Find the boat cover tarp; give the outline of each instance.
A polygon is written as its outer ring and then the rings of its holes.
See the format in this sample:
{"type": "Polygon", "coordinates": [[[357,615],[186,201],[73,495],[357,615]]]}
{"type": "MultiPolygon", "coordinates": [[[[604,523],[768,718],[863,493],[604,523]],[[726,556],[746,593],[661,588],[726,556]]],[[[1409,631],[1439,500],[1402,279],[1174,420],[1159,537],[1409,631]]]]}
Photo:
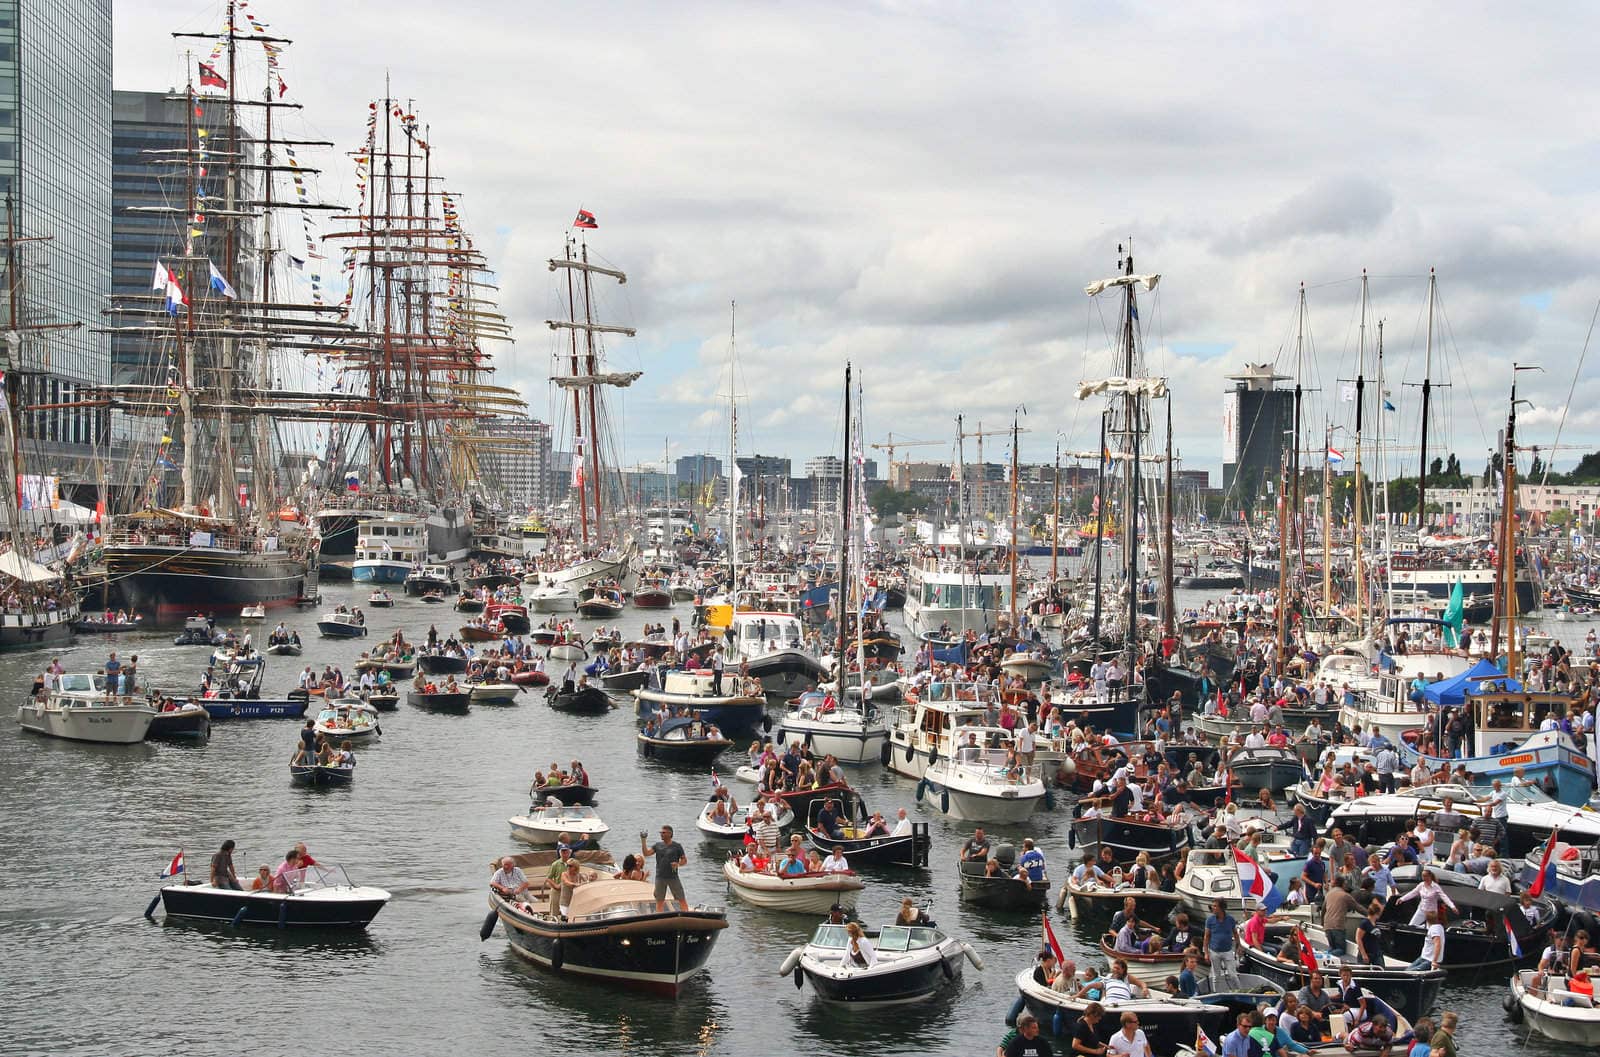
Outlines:
{"type": "Polygon", "coordinates": [[[60,575],[50,569],[22,557],[12,550],[0,554],[0,573],[13,579],[29,583],[51,582],[60,579],[60,575]]]}
{"type": "MultiPolygon", "coordinates": [[[[1517,680],[1506,677],[1506,673],[1487,660],[1480,659],[1473,667],[1455,676],[1430,684],[1423,689],[1424,698],[1432,705],[1462,705],[1467,692],[1476,690],[1484,680],[1503,680],[1504,689],[1514,692],[1521,692],[1522,686],[1517,680]]],[[[1494,688],[1501,689],[1500,683],[1494,688]]]]}

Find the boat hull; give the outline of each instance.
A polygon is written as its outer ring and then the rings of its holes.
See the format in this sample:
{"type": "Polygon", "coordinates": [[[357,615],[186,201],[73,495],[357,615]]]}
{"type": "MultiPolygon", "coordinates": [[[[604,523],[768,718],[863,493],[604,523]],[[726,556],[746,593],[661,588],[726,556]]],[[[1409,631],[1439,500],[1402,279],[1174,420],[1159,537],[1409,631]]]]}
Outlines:
{"type": "Polygon", "coordinates": [[[389,901],[390,894],[380,889],[356,887],[287,895],[214,889],[207,885],[172,885],[161,888],[162,906],[167,916],[285,927],[326,928],[365,928],[389,901]]]}
{"type": "Polygon", "coordinates": [[[211,732],[211,718],[206,708],[197,707],[180,709],[168,712],[158,712],[151,721],[146,737],[152,739],[195,738],[208,738],[211,732]]]}
{"type": "Polygon", "coordinates": [[[723,869],[730,890],[743,901],[759,908],[788,913],[826,916],[835,903],[848,912],[855,908],[863,885],[860,880],[850,875],[810,875],[793,880],[785,880],[772,875],[741,874],[736,866],[729,862],[723,869]]]}
{"type": "Polygon", "coordinates": [[[808,956],[802,957],[799,967],[819,999],[828,1002],[861,1006],[899,1004],[919,1001],[934,995],[946,985],[957,982],[961,977],[964,955],[958,943],[948,942],[943,947],[929,952],[929,957],[890,971],[852,970],[834,962],[823,962],[808,956]]]}
{"type": "Polygon", "coordinates": [[[352,580],[358,583],[395,584],[403,584],[411,569],[409,563],[375,560],[358,560],[352,568],[352,580]]]}
{"type": "Polygon", "coordinates": [[[1021,791],[1029,787],[1005,790],[1013,796],[979,794],[956,787],[938,784],[925,774],[917,789],[917,801],[952,818],[964,821],[1003,824],[1016,824],[1028,821],[1037,807],[1043,806],[1044,790],[1041,784],[1035,783],[1036,794],[1028,795],[1021,791]]]}
{"type": "Polygon", "coordinates": [[[609,697],[598,687],[588,686],[568,692],[553,686],[547,688],[546,701],[554,709],[575,714],[598,715],[609,713],[614,707],[609,697]]]}
{"type": "Polygon", "coordinates": [[[18,722],[22,729],[47,736],[69,740],[108,744],[133,744],[145,740],[156,713],[150,708],[117,706],[56,709],[30,701],[18,706],[18,722]]]}
{"type": "Polygon", "coordinates": [[[1542,785],[1552,779],[1556,788],[1555,799],[1570,806],[1585,806],[1594,789],[1594,764],[1589,757],[1577,751],[1570,740],[1557,731],[1537,733],[1521,745],[1496,754],[1462,758],[1420,757],[1412,743],[1401,739],[1396,742],[1402,763],[1409,768],[1421,758],[1426,760],[1430,768],[1464,766],[1476,784],[1487,784],[1498,778],[1508,783],[1521,771],[1529,781],[1542,785]]]}
{"type": "Polygon", "coordinates": [[[1035,882],[1029,885],[1014,877],[1001,875],[992,877],[984,875],[985,864],[980,862],[961,862],[959,873],[959,893],[962,900],[976,905],[998,910],[1038,910],[1046,905],[1050,886],[1048,881],[1035,882]]]}
{"type": "Polygon", "coordinates": [[[841,763],[856,765],[881,762],[888,744],[888,730],[880,723],[870,723],[863,728],[802,719],[792,716],[785,719],[781,731],[775,731],[773,740],[779,744],[785,744],[789,738],[800,738],[816,757],[831,754],[841,763]]]}
{"type": "Polygon", "coordinates": [[[719,931],[726,926],[726,918],[713,912],[664,913],[634,917],[610,926],[590,926],[581,922],[536,924],[499,903],[495,906],[513,953],[551,971],[675,998],[688,980],[703,970],[711,955],[719,931]]]}
{"type": "Polygon", "coordinates": [[[637,737],[639,755],[666,763],[689,764],[709,764],[733,744],[728,740],[686,740],[647,738],[642,734],[637,737]]]}
{"type": "Polygon", "coordinates": [[[315,591],[315,582],[306,559],[295,559],[285,552],[248,552],[190,547],[128,544],[106,547],[105,558],[108,577],[119,583],[131,607],[155,614],[158,620],[197,613],[223,613],[231,617],[243,606],[279,607],[292,605],[315,591]]]}
{"type": "Polygon", "coordinates": [[[470,694],[464,691],[453,693],[444,692],[428,693],[412,691],[407,694],[408,703],[431,711],[457,713],[466,713],[470,706],[470,694]]]}

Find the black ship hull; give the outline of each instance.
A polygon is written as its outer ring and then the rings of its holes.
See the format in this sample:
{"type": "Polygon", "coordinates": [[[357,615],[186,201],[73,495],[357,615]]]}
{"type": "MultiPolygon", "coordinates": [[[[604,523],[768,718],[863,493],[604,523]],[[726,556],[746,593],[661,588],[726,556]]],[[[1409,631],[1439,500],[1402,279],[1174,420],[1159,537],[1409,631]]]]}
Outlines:
{"type": "Polygon", "coordinates": [[[365,928],[389,900],[387,893],[376,893],[370,898],[363,897],[359,889],[339,898],[312,898],[214,889],[209,886],[170,885],[161,889],[160,896],[163,909],[168,916],[286,927],[342,928],[365,928]]]}
{"type": "Polygon", "coordinates": [[[804,976],[820,999],[830,1002],[861,1005],[907,1003],[931,996],[961,977],[963,953],[958,946],[949,955],[933,957],[895,972],[852,974],[845,978],[805,971],[804,976]]]}
{"type": "Polygon", "coordinates": [[[727,920],[720,914],[696,911],[643,914],[597,926],[577,923],[535,921],[495,904],[513,952],[553,972],[586,977],[611,984],[676,997],[686,981],[703,969],[727,920]]]}
{"type": "Polygon", "coordinates": [[[250,552],[165,546],[125,545],[106,549],[107,576],[119,582],[130,607],[154,614],[157,621],[199,613],[236,615],[239,608],[250,604],[268,607],[291,606],[314,590],[314,581],[306,561],[282,552],[250,552]]]}

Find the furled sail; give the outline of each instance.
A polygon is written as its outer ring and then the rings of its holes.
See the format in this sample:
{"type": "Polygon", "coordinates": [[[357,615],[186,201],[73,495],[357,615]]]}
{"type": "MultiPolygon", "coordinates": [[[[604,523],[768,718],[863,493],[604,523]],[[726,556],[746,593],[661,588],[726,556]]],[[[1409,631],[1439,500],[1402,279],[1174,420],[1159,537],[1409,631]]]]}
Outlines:
{"type": "Polygon", "coordinates": [[[1158,273],[1146,275],[1126,275],[1093,281],[1085,286],[1085,293],[1092,298],[1110,287],[1136,284],[1143,285],[1147,291],[1153,291],[1161,277],[1158,273]]]}
{"type": "Polygon", "coordinates": [[[642,375],[642,370],[632,372],[602,373],[570,376],[557,376],[550,378],[557,386],[568,389],[585,388],[600,385],[609,385],[619,387],[628,387],[642,375]]]}
{"type": "Polygon", "coordinates": [[[1167,393],[1167,383],[1165,378],[1129,378],[1121,376],[1081,382],[1077,388],[1077,398],[1081,400],[1097,395],[1108,393],[1120,393],[1156,399],[1164,398],[1167,393]]]}

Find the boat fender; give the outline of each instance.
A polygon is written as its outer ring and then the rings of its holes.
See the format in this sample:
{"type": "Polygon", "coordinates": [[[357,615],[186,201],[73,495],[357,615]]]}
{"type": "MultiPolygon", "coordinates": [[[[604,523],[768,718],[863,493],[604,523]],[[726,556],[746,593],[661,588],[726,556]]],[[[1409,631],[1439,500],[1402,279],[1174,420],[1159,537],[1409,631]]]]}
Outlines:
{"type": "Polygon", "coordinates": [[[928,785],[926,779],[922,779],[917,783],[915,798],[918,803],[921,803],[924,798],[928,785]]]}
{"type": "Polygon", "coordinates": [[[790,952],[781,965],[779,971],[779,976],[785,976],[790,974],[798,965],[801,957],[804,951],[804,947],[797,947],[790,952]]]}
{"type": "Polygon", "coordinates": [[[783,728],[780,726],[772,731],[770,740],[779,745],[785,744],[783,728]]]}
{"type": "Polygon", "coordinates": [[[1054,810],[1056,806],[1056,802],[1054,794],[1050,788],[1046,787],[1044,795],[1044,802],[1047,810],[1054,810]]]}
{"type": "Polygon", "coordinates": [[[148,905],[144,913],[144,917],[150,920],[154,921],[154,912],[161,899],[159,891],[148,905]]]}
{"type": "Polygon", "coordinates": [[[767,715],[763,715],[762,720],[762,728],[764,732],[770,732],[772,728],[772,724],[771,717],[767,715]]]}
{"type": "Polygon", "coordinates": [[[929,765],[931,766],[937,763],[939,757],[936,743],[929,751],[929,765]]]}
{"type": "Polygon", "coordinates": [[[1056,1010],[1052,1016],[1051,1024],[1053,1033],[1057,1036],[1063,1036],[1065,1033],[1065,1026],[1063,1014],[1062,1010],[1056,1010]]]}
{"type": "Polygon", "coordinates": [[[950,808],[950,796],[947,788],[941,792],[941,811],[946,814],[949,814],[950,808]]]}
{"type": "Polygon", "coordinates": [[[374,723],[374,730],[375,734],[381,737],[383,733],[381,729],[381,725],[374,723]]]}
{"type": "Polygon", "coordinates": [[[979,971],[983,971],[985,967],[983,961],[970,944],[963,942],[962,949],[969,962],[979,971]]]}
{"type": "Polygon", "coordinates": [[[955,971],[951,964],[951,959],[947,958],[941,958],[940,963],[941,971],[947,981],[953,980],[955,976],[955,971]]]}
{"type": "Polygon", "coordinates": [[[793,971],[793,980],[797,990],[802,989],[804,981],[804,971],[797,965],[793,971]]]}
{"type": "Polygon", "coordinates": [[[909,763],[915,759],[915,750],[913,745],[908,741],[905,751],[905,760],[909,763]]]}
{"type": "Polygon", "coordinates": [[[564,949],[563,942],[559,937],[553,941],[551,959],[550,964],[553,971],[560,971],[564,964],[564,949]]]}
{"type": "Polygon", "coordinates": [[[230,921],[230,927],[236,928],[240,925],[248,910],[248,905],[241,907],[234,915],[230,921]]]}
{"type": "Polygon", "coordinates": [[[891,747],[887,739],[880,748],[880,763],[885,766],[889,764],[891,756],[891,747]]]}
{"type": "Polygon", "coordinates": [[[485,941],[492,935],[495,926],[498,920],[498,910],[491,910],[486,917],[480,928],[480,942],[485,941]]]}
{"type": "Polygon", "coordinates": [[[1513,1022],[1521,1022],[1521,1008],[1520,1003],[1515,993],[1508,990],[1502,1000],[1503,1008],[1513,1022]]]}
{"type": "Polygon", "coordinates": [[[286,898],[280,903],[280,907],[278,915],[278,927],[283,928],[287,926],[288,906],[288,902],[286,898]]]}

